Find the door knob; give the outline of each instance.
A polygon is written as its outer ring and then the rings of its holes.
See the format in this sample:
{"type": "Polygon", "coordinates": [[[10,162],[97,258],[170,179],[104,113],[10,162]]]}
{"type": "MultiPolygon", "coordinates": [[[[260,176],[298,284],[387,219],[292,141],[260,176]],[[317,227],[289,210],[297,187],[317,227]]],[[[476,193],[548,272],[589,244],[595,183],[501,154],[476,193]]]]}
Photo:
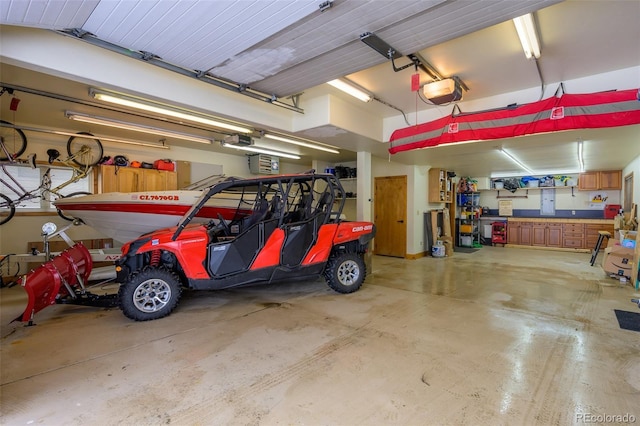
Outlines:
{"type": "Polygon", "coordinates": [[[400,223],[404,223],[404,220],[399,220],[396,222],[400,223]]]}

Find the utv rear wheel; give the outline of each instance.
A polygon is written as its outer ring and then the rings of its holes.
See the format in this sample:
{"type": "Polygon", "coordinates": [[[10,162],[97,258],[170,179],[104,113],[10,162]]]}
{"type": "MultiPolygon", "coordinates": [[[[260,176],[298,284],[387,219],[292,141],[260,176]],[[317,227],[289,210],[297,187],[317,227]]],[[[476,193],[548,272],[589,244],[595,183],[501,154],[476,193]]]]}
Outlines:
{"type": "Polygon", "coordinates": [[[354,253],[342,253],[330,259],[325,270],[325,278],[329,286],[337,292],[345,294],[357,291],[362,285],[364,281],[366,273],[365,265],[362,257],[354,253]]]}
{"type": "Polygon", "coordinates": [[[125,316],[136,321],[144,321],[158,319],[169,315],[176,307],[181,295],[181,284],[177,275],[163,267],[148,267],[137,273],[132,275],[128,281],[120,286],[119,292],[120,306],[125,316]]]}

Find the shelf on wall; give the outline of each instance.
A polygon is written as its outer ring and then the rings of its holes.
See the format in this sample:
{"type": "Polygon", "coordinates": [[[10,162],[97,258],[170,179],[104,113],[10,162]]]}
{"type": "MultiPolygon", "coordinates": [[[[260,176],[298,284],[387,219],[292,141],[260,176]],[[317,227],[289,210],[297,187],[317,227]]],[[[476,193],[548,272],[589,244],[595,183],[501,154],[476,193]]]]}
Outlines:
{"type": "MultiPolygon", "coordinates": [[[[537,187],[522,187],[517,189],[521,189],[527,190],[546,189],[559,189],[572,188],[570,189],[578,188],[578,186],[553,186],[543,187],[539,186],[537,187]]],[[[500,191],[507,190],[503,188],[499,189],[493,188],[492,189],[484,190],[481,192],[488,191],[500,191]]]]}
{"type": "Polygon", "coordinates": [[[526,191],[526,195],[514,195],[500,196],[500,191],[506,191],[511,192],[506,189],[492,189],[489,191],[496,191],[497,193],[496,198],[528,198],[528,191],[531,190],[554,189],[571,188],[571,192],[572,196],[575,196],[574,190],[578,186],[552,186],[548,187],[530,187],[518,188],[526,191]]]}

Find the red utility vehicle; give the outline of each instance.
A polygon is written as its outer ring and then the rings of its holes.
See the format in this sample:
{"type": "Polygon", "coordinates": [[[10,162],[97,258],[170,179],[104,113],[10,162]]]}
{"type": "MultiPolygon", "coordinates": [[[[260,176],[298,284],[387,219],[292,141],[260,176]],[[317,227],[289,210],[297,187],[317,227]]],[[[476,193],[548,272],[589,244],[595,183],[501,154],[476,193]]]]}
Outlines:
{"type": "Polygon", "coordinates": [[[139,321],[157,319],[169,315],[178,304],[182,289],[213,290],[292,279],[315,279],[323,274],[330,288],[340,293],[352,293],[360,288],[366,276],[364,257],[370,241],[375,235],[375,224],[368,222],[354,222],[342,220],[341,215],[345,200],[345,193],[338,179],[330,174],[311,173],[242,179],[230,178],[205,190],[196,204],[185,214],[176,227],[164,229],[140,236],[122,247],[122,257],[116,262],[117,280],[119,284],[119,304],[126,317],[139,321]],[[207,224],[191,222],[210,197],[224,197],[230,200],[237,200],[237,208],[225,210],[207,224]]]}

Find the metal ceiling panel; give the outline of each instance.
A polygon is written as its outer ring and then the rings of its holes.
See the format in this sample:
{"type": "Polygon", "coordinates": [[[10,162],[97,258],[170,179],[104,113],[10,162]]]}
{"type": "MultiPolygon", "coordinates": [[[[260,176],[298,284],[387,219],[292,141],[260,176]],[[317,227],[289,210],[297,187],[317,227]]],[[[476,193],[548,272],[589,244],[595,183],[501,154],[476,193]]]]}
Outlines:
{"type": "MultiPolygon", "coordinates": [[[[450,1],[424,11],[400,22],[391,23],[384,29],[374,32],[393,47],[403,54],[414,53],[443,41],[452,39],[546,6],[559,2],[559,0],[543,0],[520,2],[506,0],[487,0],[480,2],[472,2],[450,1]]],[[[356,37],[354,42],[331,51],[324,55],[319,55],[270,77],[252,84],[253,88],[282,96],[286,96],[298,93],[307,88],[324,83],[332,79],[351,74],[387,61],[383,56],[366,46],[356,37]]],[[[366,31],[371,31],[370,27],[357,30],[359,34],[366,31]]]]}
{"type": "Polygon", "coordinates": [[[422,15],[416,15],[406,22],[378,33],[379,36],[404,54],[414,53],[426,48],[491,26],[560,2],[562,0],[533,0],[529,1],[495,0],[488,0],[479,2],[449,2],[428,11],[422,15]]]}
{"type": "Polygon", "coordinates": [[[184,2],[148,1],[133,2],[129,0],[116,1],[102,1],[83,28],[101,39],[136,50],[147,51],[159,56],[165,60],[191,69],[206,70],[221,63],[309,15],[318,11],[318,2],[314,0],[282,0],[271,2],[258,0],[250,1],[224,0],[213,1],[205,0],[184,2]]]}
{"type": "Polygon", "coordinates": [[[4,0],[0,2],[0,23],[5,24],[37,27],[51,29],[59,29],[78,27],[82,27],[100,1],[99,0],[79,1],[67,1],[35,0],[28,1],[22,0],[4,0]]]}
{"type": "MultiPolygon", "coordinates": [[[[214,75],[250,84],[315,57],[332,51],[359,39],[361,32],[374,31],[404,20],[413,15],[424,11],[444,1],[440,0],[409,2],[405,0],[395,1],[362,1],[336,1],[331,9],[313,16],[291,27],[249,50],[241,53],[224,64],[210,70],[214,75]]],[[[327,61],[332,62],[329,56],[327,61]]]]}

